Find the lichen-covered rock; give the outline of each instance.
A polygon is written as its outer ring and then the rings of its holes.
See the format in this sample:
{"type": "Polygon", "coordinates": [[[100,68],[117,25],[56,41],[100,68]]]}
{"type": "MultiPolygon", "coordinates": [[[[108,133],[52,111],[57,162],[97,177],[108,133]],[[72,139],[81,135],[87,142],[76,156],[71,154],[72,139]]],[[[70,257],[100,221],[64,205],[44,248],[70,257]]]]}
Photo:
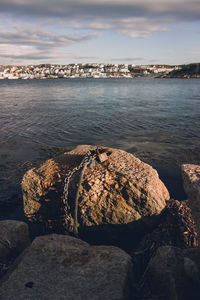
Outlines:
{"type": "Polygon", "coordinates": [[[167,300],[171,299],[182,300],[198,300],[200,293],[200,248],[186,249],[180,249],[175,247],[169,246],[165,246],[158,248],[158,249],[155,255],[151,260],[146,271],[142,282],[140,288],[140,293],[139,300],[150,299],[154,300],[158,299],[167,300]]]}
{"type": "Polygon", "coordinates": [[[90,246],[87,243],[72,237],[61,235],[51,234],[53,235],[42,236],[35,239],[30,247],[23,253],[10,276],[2,285],[0,289],[0,298],[8,300],[15,299],[26,300],[45,299],[52,300],[57,299],[70,300],[74,299],[79,300],[83,299],[86,300],[123,300],[134,299],[132,292],[132,268],[131,257],[122,250],[118,248],[105,246],[90,246]]]}
{"type": "MultiPolygon", "coordinates": [[[[83,178],[78,204],[78,217],[79,229],[81,233],[86,232],[88,237],[93,232],[101,244],[102,242],[97,234],[97,230],[103,230],[104,242],[108,233],[108,241],[113,238],[119,239],[118,233],[122,231],[122,236],[124,236],[124,225],[126,234],[128,229],[135,230],[138,234],[143,226],[149,227],[153,221],[153,217],[159,215],[165,206],[165,201],[169,199],[169,194],[165,186],[159,178],[156,170],[141,161],[133,155],[121,150],[101,148],[101,152],[107,155],[108,159],[102,158],[102,162],[99,161],[94,167],[86,169],[83,178]]],[[[63,224],[67,230],[73,232],[76,225],[75,218],[75,213],[76,207],[75,202],[77,186],[80,176],[80,172],[75,172],[70,181],[69,185],[67,203],[63,204],[63,198],[64,180],[69,171],[80,165],[81,162],[88,151],[95,151],[97,147],[91,146],[79,146],[76,149],[61,156],[56,159],[51,159],[47,161],[38,169],[31,169],[24,175],[22,183],[24,206],[25,213],[29,220],[34,220],[57,224],[63,224]]]]}
{"type": "Polygon", "coordinates": [[[0,276],[3,275],[9,266],[14,260],[25,248],[29,246],[30,242],[28,226],[26,223],[18,221],[10,220],[3,220],[1,221],[0,222],[0,276]]]}
{"type": "Polygon", "coordinates": [[[188,205],[190,206],[195,222],[197,229],[199,243],[200,241],[200,165],[187,164],[183,164],[185,165],[182,165],[182,175],[184,187],[184,189],[187,195],[188,201],[188,205]]]}

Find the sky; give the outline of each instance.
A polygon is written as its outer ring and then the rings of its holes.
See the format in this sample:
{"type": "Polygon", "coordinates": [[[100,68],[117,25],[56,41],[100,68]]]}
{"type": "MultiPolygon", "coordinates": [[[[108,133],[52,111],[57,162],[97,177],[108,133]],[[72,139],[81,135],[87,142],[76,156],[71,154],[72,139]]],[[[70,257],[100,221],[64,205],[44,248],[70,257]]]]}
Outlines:
{"type": "Polygon", "coordinates": [[[0,0],[0,65],[22,65],[46,63],[58,64],[81,63],[106,63],[147,64],[183,64],[200,62],[200,0],[0,0]]]}

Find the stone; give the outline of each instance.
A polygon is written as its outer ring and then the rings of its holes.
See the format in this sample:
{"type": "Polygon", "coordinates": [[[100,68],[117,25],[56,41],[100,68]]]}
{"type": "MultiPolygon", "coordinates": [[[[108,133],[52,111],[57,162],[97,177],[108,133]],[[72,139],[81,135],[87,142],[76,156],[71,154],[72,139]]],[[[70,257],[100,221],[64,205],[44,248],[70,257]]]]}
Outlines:
{"type": "Polygon", "coordinates": [[[181,168],[182,170],[182,174],[184,189],[186,193],[188,200],[188,204],[191,209],[195,222],[197,228],[198,238],[199,243],[200,241],[200,165],[187,164],[183,164],[181,168]]]}
{"type": "Polygon", "coordinates": [[[0,221],[0,276],[4,275],[7,270],[11,264],[15,259],[25,248],[29,246],[30,242],[28,226],[26,223],[20,221],[8,220],[4,220],[0,221]]]}
{"type": "Polygon", "coordinates": [[[24,251],[11,274],[2,284],[0,288],[0,294],[2,298],[8,300],[15,299],[17,294],[17,299],[22,300],[49,299],[47,300],[61,299],[70,300],[74,299],[79,300],[124,300],[135,299],[132,290],[132,268],[131,257],[122,250],[112,246],[91,246],[85,242],[70,236],[53,234],[37,237],[32,243],[30,247],[24,251]]]}
{"type": "Polygon", "coordinates": [[[56,158],[47,161],[37,169],[31,169],[23,176],[22,185],[25,215],[28,217],[30,221],[44,222],[47,227],[53,226],[55,231],[56,226],[62,226],[70,232],[74,232],[76,226],[79,227],[79,233],[81,237],[92,243],[111,244],[121,245],[121,239],[125,239],[130,244],[130,234],[135,236],[132,240],[137,241],[142,233],[148,231],[155,223],[156,216],[159,216],[169,198],[169,194],[164,184],[159,178],[157,171],[131,154],[118,149],[109,149],[102,147],[97,149],[97,147],[82,145],[70,152],[56,158]],[[75,168],[78,167],[88,151],[98,152],[97,159],[100,153],[103,162],[99,159],[93,164],[85,170],[79,196],[78,207],[77,209],[75,201],[77,193],[77,187],[80,176],[80,172],[75,172],[69,183],[67,202],[64,205],[64,182],[67,174],[75,168]],[[76,208],[78,212],[78,224],[76,224],[76,208]]]}
{"type": "Polygon", "coordinates": [[[200,248],[180,249],[176,247],[170,246],[161,246],[157,251],[154,257],[151,259],[140,287],[140,294],[139,299],[156,299],[169,300],[167,299],[186,300],[190,299],[193,300],[198,300],[200,293],[200,248]]]}
{"type": "Polygon", "coordinates": [[[154,231],[146,235],[139,244],[137,248],[132,254],[133,261],[134,265],[134,269],[137,281],[139,281],[147,266],[150,259],[154,256],[156,252],[159,247],[168,245],[178,247],[184,249],[191,247],[197,247],[198,245],[197,234],[196,229],[192,215],[190,210],[185,201],[180,202],[176,200],[170,199],[167,203],[165,210],[163,212],[160,224],[154,229],[154,231]]]}

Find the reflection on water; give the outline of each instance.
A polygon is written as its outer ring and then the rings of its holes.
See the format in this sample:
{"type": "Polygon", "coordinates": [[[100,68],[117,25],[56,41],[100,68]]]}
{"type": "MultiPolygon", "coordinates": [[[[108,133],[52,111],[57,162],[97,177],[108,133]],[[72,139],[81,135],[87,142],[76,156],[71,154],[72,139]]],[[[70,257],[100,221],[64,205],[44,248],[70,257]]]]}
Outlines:
{"type": "MultiPolygon", "coordinates": [[[[29,161],[46,159],[45,155],[40,155],[40,145],[48,146],[48,152],[53,147],[71,148],[79,144],[94,144],[125,149],[157,168],[162,178],[170,190],[172,196],[180,199],[184,197],[180,179],[180,164],[184,162],[199,163],[200,108],[199,96],[200,92],[200,80],[136,78],[138,79],[69,79],[50,80],[10,81],[4,80],[0,81],[0,151],[0,162],[4,167],[0,174],[2,183],[3,174],[7,174],[6,168],[11,164],[14,170],[16,165],[20,170],[20,164],[24,162],[25,153],[29,153],[27,160],[29,161]],[[16,146],[18,155],[17,160],[15,153],[16,146]]],[[[12,191],[12,184],[8,190],[12,191]]],[[[58,148],[54,153],[59,152],[58,148]]]]}

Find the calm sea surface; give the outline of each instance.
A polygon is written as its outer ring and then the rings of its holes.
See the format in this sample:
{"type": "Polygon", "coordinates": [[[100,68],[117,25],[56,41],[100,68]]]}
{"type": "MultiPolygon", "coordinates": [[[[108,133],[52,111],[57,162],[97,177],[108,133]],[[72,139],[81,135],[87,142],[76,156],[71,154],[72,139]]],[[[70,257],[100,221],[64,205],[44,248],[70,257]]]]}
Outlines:
{"type": "Polygon", "coordinates": [[[12,189],[12,178],[8,178],[8,169],[13,170],[16,165],[20,175],[20,166],[41,156],[41,149],[45,152],[45,145],[48,152],[56,146],[70,149],[79,144],[89,144],[102,145],[124,149],[130,152],[156,168],[173,196],[180,199],[185,197],[181,186],[180,171],[180,163],[200,163],[199,147],[200,143],[200,79],[166,79],[138,78],[136,79],[71,79],[37,80],[0,80],[0,144],[1,166],[2,170],[1,177],[2,189],[5,193],[5,179],[10,180],[10,189],[12,189]]]}

